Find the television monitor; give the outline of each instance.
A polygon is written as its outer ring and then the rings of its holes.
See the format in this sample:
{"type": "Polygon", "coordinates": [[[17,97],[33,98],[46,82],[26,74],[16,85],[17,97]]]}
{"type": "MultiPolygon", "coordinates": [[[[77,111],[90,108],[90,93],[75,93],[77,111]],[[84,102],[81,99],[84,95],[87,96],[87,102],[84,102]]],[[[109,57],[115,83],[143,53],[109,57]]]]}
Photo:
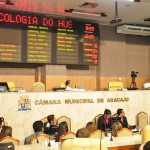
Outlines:
{"type": "Polygon", "coordinates": [[[9,88],[7,82],[0,82],[0,92],[8,92],[9,90],[9,88]]]}
{"type": "Polygon", "coordinates": [[[14,144],[12,142],[9,142],[5,143],[0,143],[0,150],[15,150],[14,144]]]}
{"type": "Polygon", "coordinates": [[[51,125],[50,128],[50,133],[51,135],[55,135],[57,132],[58,134],[59,126],[60,125],[51,125]]]}
{"type": "Polygon", "coordinates": [[[55,135],[55,133],[57,133],[59,129],[59,125],[50,125],[50,127],[45,127],[44,132],[46,134],[55,135]]]}

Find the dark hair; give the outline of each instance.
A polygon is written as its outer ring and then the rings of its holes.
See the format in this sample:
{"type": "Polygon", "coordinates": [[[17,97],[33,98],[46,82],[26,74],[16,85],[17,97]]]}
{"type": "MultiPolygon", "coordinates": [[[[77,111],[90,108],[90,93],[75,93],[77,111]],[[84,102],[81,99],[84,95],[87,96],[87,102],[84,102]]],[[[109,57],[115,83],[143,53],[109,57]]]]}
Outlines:
{"type": "Polygon", "coordinates": [[[55,120],[54,119],[54,115],[52,114],[53,115],[49,115],[47,118],[48,122],[51,123],[51,121],[55,120]]]}
{"type": "Polygon", "coordinates": [[[146,142],[143,148],[143,150],[150,150],[150,141],[146,142]]]}
{"type": "Polygon", "coordinates": [[[0,138],[2,138],[8,136],[12,136],[12,127],[8,126],[3,126],[0,134],[0,138]]]}
{"type": "Polygon", "coordinates": [[[41,121],[35,121],[33,124],[34,133],[35,132],[41,132],[43,127],[43,122],[41,121]]]}
{"type": "Polygon", "coordinates": [[[59,142],[61,136],[64,134],[68,132],[68,125],[66,121],[64,121],[60,123],[59,126],[58,133],[56,138],[56,142],[59,142]]]}
{"type": "Polygon", "coordinates": [[[71,80],[67,80],[65,83],[66,87],[67,86],[69,85],[71,80]]]}
{"type": "Polygon", "coordinates": [[[122,113],[123,109],[119,108],[117,111],[118,116],[122,113]]]}
{"type": "Polygon", "coordinates": [[[95,126],[94,122],[89,122],[86,124],[86,128],[90,131],[88,132],[92,133],[96,130],[96,126],[95,126]]]}
{"type": "Polygon", "coordinates": [[[2,117],[0,117],[0,125],[3,121],[4,123],[4,118],[2,117]]]}
{"type": "Polygon", "coordinates": [[[107,115],[111,115],[111,111],[109,109],[105,109],[104,114],[107,115]]]}
{"type": "Polygon", "coordinates": [[[81,138],[89,138],[90,137],[90,133],[88,129],[85,127],[83,128],[78,129],[76,133],[76,137],[81,138]]]}

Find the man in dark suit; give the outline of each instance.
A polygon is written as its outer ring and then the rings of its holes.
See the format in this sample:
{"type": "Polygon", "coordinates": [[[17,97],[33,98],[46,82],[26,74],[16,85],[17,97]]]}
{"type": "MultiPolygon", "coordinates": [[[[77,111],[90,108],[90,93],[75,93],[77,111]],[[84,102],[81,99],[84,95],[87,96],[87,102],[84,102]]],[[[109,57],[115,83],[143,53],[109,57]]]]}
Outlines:
{"type": "Polygon", "coordinates": [[[117,114],[119,119],[121,118],[121,123],[123,128],[129,128],[130,126],[128,124],[127,118],[125,117],[125,113],[123,109],[121,109],[121,108],[117,110],[117,114]]]}
{"type": "Polygon", "coordinates": [[[103,115],[99,117],[98,122],[97,128],[100,130],[104,131],[105,133],[106,131],[111,129],[111,119],[110,121],[111,111],[109,109],[105,109],[104,114],[103,115]]]}

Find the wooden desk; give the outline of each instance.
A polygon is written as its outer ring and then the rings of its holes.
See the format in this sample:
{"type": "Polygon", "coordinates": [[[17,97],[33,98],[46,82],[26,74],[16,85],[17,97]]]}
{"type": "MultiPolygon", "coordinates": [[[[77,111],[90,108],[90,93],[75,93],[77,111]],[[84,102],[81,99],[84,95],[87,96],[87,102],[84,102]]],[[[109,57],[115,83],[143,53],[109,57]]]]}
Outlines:
{"type": "Polygon", "coordinates": [[[139,150],[139,148],[141,144],[141,136],[140,134],[136,134],[132,136],[120,137],[114,137],[112,142],[111,140],[110,142],[110,137],[106,137],[104,140],[105,143],[108,148],[108,150],[139,150]]]}
{"type": "Polygon", "coordinates": [[[108,150],[139,150],[140,146],[141,145],[128,145],[130,146],[125,146],[113,147],[109,147],[108,150]]]}

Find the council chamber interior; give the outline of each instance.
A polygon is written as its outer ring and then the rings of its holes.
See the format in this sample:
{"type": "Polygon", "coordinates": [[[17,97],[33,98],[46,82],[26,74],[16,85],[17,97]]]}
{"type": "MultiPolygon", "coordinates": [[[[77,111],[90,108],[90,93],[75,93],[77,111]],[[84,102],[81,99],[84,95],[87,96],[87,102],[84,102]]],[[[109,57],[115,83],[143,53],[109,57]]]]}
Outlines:
{"type": "MultiPolygon", "coordinates": [[[[76,133],[78,129],[85,127],[87,122],[93,121],[97,128],[97,116],[99,119],[99,114],[103,114],[105,109],[111,110],[111,117],[115,116],[117,109],[122,108],[124,111],[130,125],[134,125],[138,128],[139,132],[133,133],[132,136],[118,137],[113,137],[113,141],[110,141],[111,134],[103,139],[101,134],[93,142],[93,138],[83,139],[79,142],[77,138],[71,138],[70,142],[81,144],[76,146],[85,149],[91,147],[97,149],[119,150],[138,149],[143,144],[150,140],[145,138],[149,135],[144,135],[144,127],[149,124],[150,73],[150,32],[149,17],[147,13],[150,7],[150,3],[145,0],[133,1],[121,0],[123,1],[114,0],[108,3],[108,0],[94,1],[89,0],[84,2],[80,0],[76,2],[72,0],[69,1],[65,0],[60,1],[36,0],[35,1],[25,0],[21,2],[18,0],[0,0],[0,106],[1,110],[0,117],[4,118],[8,126],[12,126],[12,137],[19,140],[19,144],[15,145],[15,149],[20,150],[27,149],[62,149],[71,150],[71,148],[66,149],[61,142],[54,144],[53,141],[50,147],[40,144],[35,144],[24,145],[25,138],[34,133],[32,126],[35,121],[40,120],[45,123],[48,115],[54,114],[57,120],[62,117],[69,118],[69,132],[76,133]],[[65,83],[67,80],[71,81],[71,86],[72,90],[69,91],[65,90],[65,83]],[[141,126],[138,116],[142,112],[142,117],[144,122],[141,126]],[[120,34],[120,29],[123,33],[124,27],[128,28],[126,33],[120,34]],[[41,84],[35,89],[36,83],[41,84]],[[88,143],[98,143],[94,145],[88,143]],[[121,142],[118,146],[117,141],[121,142]],[[134,9],[134,13],[130,10],[134,9]],[[147,139],[144,142],[143,138],[147,139]],[[104,144],[104,147],[99,145],[104,144]],[[138,8],[141,8],[140,12],[138,8]]],[[[4,142],[0,140],[0,144],[4,142]]]]}

